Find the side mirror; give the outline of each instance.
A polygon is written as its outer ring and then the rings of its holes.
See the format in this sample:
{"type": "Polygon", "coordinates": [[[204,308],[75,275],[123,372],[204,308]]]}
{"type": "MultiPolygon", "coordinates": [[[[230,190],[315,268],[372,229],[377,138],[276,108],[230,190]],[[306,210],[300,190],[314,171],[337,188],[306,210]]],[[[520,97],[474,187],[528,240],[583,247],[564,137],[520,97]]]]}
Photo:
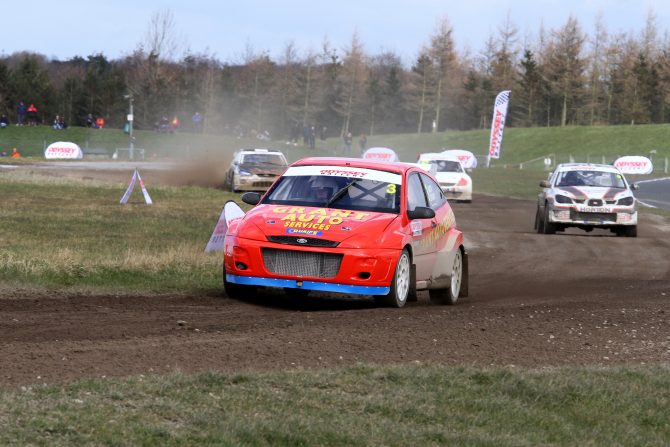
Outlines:
{"type": "Polygon", "coordinates": [[[247,192],[243,194],[241,198],[243,202],[254,206],[258,204],[260,202],[261,198],[261,194],[257,192],[247,192]]]}
{"type": "Polygon", "coordinates": [[[547,180],[542,180],[539,184],[540,187],[545,188],[550,188],[551,186],[549,181],[547,180]]]}
{"type": "Polygon", "coordinates": [[[422,207],[418,206],[413,210],[409,210],[407,214],[410,220],[419,219],[427,219],[435,217],[435,212],[433,209],[426,207],[422,207]]]}
{"type": "Polygon", "coordinates": [[[636,183],[634,183],[630,185],[631,190],[637,190],[639,189],[639,185],[636,183]]]}

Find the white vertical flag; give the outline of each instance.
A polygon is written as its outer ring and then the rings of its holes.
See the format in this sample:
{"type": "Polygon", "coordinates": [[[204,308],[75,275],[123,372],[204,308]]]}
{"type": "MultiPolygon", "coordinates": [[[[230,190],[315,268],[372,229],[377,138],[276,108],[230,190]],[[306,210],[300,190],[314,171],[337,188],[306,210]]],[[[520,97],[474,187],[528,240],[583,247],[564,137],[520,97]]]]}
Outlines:
{"type": "Polygon", "coordinates": [[[506,115],[511,91],[507,90],[508,91],[503,91],[498,94],[495,100],[490,139],[490,145],[488,154],[489,158],[499,159],[500,155],[502,141],[506,115]]]}

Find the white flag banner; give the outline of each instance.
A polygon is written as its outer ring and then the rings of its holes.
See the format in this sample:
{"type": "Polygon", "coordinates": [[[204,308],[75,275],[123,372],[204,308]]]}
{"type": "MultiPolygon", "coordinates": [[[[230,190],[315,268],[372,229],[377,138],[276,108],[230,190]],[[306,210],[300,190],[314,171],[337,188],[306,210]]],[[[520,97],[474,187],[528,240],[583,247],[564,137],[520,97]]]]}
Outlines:
{"type": "Polygon", "coordinates": [[[225,236],[231,221],[244,217],[245,213],[234,201],[228,201],[224,206],[217,223],[205,249],[205,252],[223,251],[224,247],[225,236]]]}
{"type": "Polygon", "coordinates": [[[503,91],[498,94],[495,100],[494,108],[491,131],[489,151],[488,154],[490,159],[491,158],[499,159],[500,155],[506,116],[511,91],[507,90],[508,91],[503,91]]]}
{"type": "Polygon", "coordinates": [[[151,198],[139,173],[138,169],[135,170],[126,191],[125,192],[120,201],[121,204],[126,204],[131,196],[134,189],[135,185],[139,182],[146,204],[150,205],[153,203],[151,198]]]}

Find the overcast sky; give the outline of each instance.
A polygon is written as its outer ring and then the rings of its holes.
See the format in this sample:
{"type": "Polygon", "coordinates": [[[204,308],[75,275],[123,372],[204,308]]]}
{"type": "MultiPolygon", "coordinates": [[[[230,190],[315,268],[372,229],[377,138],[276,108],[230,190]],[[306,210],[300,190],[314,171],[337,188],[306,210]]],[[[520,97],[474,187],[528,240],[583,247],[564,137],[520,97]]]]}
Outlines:
{"type": "Polygon", "coordinates": [[[106,1],[78,0],[21,2],[0,0],[0,54],[5,56],[18,51],[32,51],[61,60],[100,53],[113,60],[132,52],[145,37],[152,16],[159,12],[170,11],[183,48],[196,53],[207,53],[225,62],[240,61],[248,45],[256,52],[267,51],[275,59],[291,40],[302,55],[310,49],[318,51],[326,37],[334,48],[341,50],[349,43],[354,32],[358,33],[366,52],[374,54],[389,50],[399,54],[405,63],[411,63],[436,27],[438,19],[446,16],[453,27],[457,49],[478,53],[487,39],[504,21],[508,13],[518,29],[521,43],[527,36],[534,40],[542,22],[546,30],[555,29],[563,25],[571,14],[578,19],[584,31],[591,32],[599,11],[609,32],[638,32],[643,29],[650,9],[655,13],[660,34],[664,34],[670,21],[670,0],[338,0],[327,2],[316,0],[245,0],[233,2],[226,0],[118,0],[106,1]]]}

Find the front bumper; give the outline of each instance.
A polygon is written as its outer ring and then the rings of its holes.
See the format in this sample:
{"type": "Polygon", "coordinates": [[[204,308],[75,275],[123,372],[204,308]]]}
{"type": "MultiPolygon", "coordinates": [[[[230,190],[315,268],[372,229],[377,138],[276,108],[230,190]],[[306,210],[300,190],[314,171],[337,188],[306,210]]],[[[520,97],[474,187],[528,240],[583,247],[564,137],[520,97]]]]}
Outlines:
{"type": "Polygon", "coordinates": [[[227,236],[224,248],[224,261],[227,281],[236,284],[291,288],[361,295],[386,295],[389,291],[400,249],[360,249],[309,247],[303,247],[239,238],[235,236],[227,236]],[[330,263],[335,258],[340,259],[338,266],[325,269],[315,268],[314,263],[330,263]],[[271,257],[278,257],[278,261],[272,262],[271,257]]]}
{"type": "Polygon", "coordinates": [[[279,176],[280,175],[274,175],[270,176],[266,175],[261,176],[257,175],[243,176],[235,175],[233,180],[234,184],[234,189],[240,191],[259,191],[264,192],[270,187],[279,176]]]}
{"type": "Polygon", "coordinates": [[[637,209],[633,206],[629,207],[613,206],[592,207],[575,205],[569,206],[559,206],[555,205],[549,208],[549,221],[553,223],[559,223],[568,225],[583,226],[600,226],[604,227],[637,225],[638,217],[637,209]]]}

